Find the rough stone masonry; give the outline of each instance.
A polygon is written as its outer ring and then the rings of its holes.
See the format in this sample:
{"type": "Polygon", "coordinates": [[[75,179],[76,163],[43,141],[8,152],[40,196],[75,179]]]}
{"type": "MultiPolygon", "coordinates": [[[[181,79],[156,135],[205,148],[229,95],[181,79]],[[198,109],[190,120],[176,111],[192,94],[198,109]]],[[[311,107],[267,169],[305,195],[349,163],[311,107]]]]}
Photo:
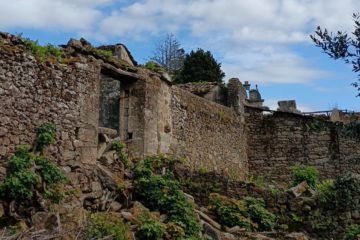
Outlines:
{"type": "Polygon", "coordinates": [[[49,154],[53,155],[60,165],[73,171],[79,166],[91,168],[97,164],[99,133],[105,133],[126,143],[131,159],[163,153],[184,157],[189,166],[196,170],[201,168],[230,175],[238,179],[245,179],[248,175],[261,174],[273,179],[285,180],[289,178],[291,166],[301,163],[315,165],[324,176],[331,176],[347,170],[359,172],[359,162],[360,150],[358,141],[342,137],[337,137],[330,131],[319,133],[304,132],[301,127],[304,120],[312,118],[294,114],[280,114],[264,115],[263,108],[251,106],[246,103],[246,92],[239,79],[230,79],[228,86],[228,94],[225,98],[219,95],[222,87],[216,86],[215,102],[196,95],[171,83],[165,75],[137,66],[127,49],[123,47],[119,52],[116,47],[100,47],[113,51],[115,57],[110,59],[103,56],[85,40],[71,40],[64,48],[63,61],[41,61],[29,52],[20,38],[4,33],[0,33],[0,162],[2,179],[7,159],[19,144],[30,144],[34,141],[37,127],[44,122],[53,122],[58,126],[57,145],[49,150],[49,154]]]}

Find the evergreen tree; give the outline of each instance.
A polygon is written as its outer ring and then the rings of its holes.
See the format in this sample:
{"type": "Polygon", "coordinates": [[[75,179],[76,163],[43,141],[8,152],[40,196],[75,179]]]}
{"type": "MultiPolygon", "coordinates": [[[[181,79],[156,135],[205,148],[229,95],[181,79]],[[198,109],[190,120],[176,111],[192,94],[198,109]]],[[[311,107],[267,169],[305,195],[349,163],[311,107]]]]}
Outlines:
{"type": "Polygon", "coordinates": [[[178,76],[176,77],[175,82],[179,83],[198,82],[216,82],[221,83],[225,75],[221,68],[221,64],[216,61],[210,51],[206,51],[206,53],[203,49],[199,49],[196,51],[192,51],[186,55],[183,66],[178,76]]]}

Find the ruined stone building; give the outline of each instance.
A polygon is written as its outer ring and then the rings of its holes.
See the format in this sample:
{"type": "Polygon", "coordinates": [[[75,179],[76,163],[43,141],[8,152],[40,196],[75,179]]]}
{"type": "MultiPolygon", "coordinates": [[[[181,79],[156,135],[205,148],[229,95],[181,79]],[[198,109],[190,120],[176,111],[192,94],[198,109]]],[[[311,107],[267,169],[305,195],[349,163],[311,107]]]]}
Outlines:
{"type": "Polygon", "coordinates": [[[237,78],[230,79],[226,85],[209,83],[173,85],[162,73],[153,72],[137,65],[129,52],[123,45],[103,46],[99,49],[111,50],[115,57],[110,59],[103,56],[85,40],[78,41],[72,40],[64,47],[65,57],[62,62],[54,61],[41,62],[26,49],[21,39],[2,32],[0,39],[0,165],[1,167],[17,145],[24,143],[30,144],[35,140],[36,129],[41,123],[51,121],[58,126],[57,145],[49,150],[61,165],[75,172],[79,164],[91,168],[97,164],[100,139],[98,133],[104,133],[113,138],[119,137],[126,145],[131,158],[140,159],[146,156],[164,153],[183,157],[193,169],[203,168],[228,174],[239,179],[244,179],[250,175],[263,175],[272,179],[285,180],[289,178],[291,167],[297,164],[315,165],[324,177],[333,176],[343,171],[360,172],[360,145],[358,140],[341,135],[336,130],[336,125],[329,121],[322,121],[324,126],[320,131],[315,132],[308,128],[317,120],[310,116],[304,116],[295,112],[274,111],[268,114],[258,89],[250,89],[249,83],[242,84],[237,78]]]}

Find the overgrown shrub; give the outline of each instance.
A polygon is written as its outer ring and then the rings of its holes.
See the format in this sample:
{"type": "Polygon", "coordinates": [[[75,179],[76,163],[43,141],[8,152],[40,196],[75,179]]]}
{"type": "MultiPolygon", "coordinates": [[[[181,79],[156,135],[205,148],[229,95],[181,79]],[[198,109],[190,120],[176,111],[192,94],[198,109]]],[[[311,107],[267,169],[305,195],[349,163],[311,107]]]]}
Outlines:
{"type": "Polygon", "coordinates": [[[166,230],[165,225],[158,221],[157,221],[149,216],[149,214],[144,213],[139,217],[140,222],[140,226],[137,231],[136,235],[139,240],[158,240],[162,239],[165,234],[166,230]]]}
{"type": "Polygon", "coordinates": [[[220,223],[229,227],[238,226],[246,228],[249,230],[255,230],[260,231],[271,230],[275,226],[276,220],[276,216],[265,209],[265,204],[263,199],[250,197],[246,197],[241,200],[237,200],[233,199],[217,194],[210,194],[210,203],[209,208],[214,214],[220,223]]]}
{"type": "Polygon", "coordinates": [[[267,230],[271,230],[275,225],[276,221],[276,216],[268,211],[267,209],[266,211],[264,200],[260,198],[246,197],[243,199],[247,208],[247,212],[249,215],[250,219],[254,222],[258,224],[258,230],[263,231],[267,230]]]}
{"type": "Polygon", "coordinates": [[[215,215],[217,219],[220,223],[229,227],[238,226],[243,227],[251,231],[255,226],[247,216],[247,210],[245,205],[243,202],[223,196],[219,194],[214,193],[210,195],[210,201],[209,208],[215,215]]]}
{"type": "Polygon", "coordinates": [[[352,225],[348,228],[347,228],[345,233],[344,240],[355,240],[360,239],[360,226],[359,224],[356,224],[352,225]]]}
{"type": "Polygon", "coordinates": [[[306,181],[310,187],[315,188],[317,183],[319,182],[319,174],[318,170],[314,167],[313,166],[309,166],[299,165],[292,168],[293,179],[292,186],[295,186],[304,181],[306,181]]]}
{"type": "Polygon", "coordinates": [[[182,191],[179,182],[174,179],[173,175],[169,172],[161,176],[162,168],[166,168],[169,170],[177,160],[174,158],[167,157],[162,155],[158,157],[148,157],[141,163],[137,165],[134,171],[135,187],[136,194],[143,203],[152,210],[158,210],[161,212],[166,213],[167,217],[166,222],[171,222],[176,224],[183,229],[187,237],[193,236],[198,234],[200,227],[195,214],[193,204],[190,202],[182,191]]]}
{"type": "Polygon", "coordinates": [[[125,240],[131,240],[131,234],[128,225],[124,223],[122,219],[119,215],[105,212],[99,212],[91,214],[86,225],[85,232],[86,239],[102,239],[125,240]]]}

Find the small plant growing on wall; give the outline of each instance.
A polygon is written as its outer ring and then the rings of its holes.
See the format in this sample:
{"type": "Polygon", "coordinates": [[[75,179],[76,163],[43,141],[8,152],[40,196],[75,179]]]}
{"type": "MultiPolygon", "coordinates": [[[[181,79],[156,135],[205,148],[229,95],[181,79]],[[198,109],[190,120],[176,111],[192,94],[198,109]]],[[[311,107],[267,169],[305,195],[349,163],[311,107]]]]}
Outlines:
{"type": "Polygon", "coordinates": [[[130,165],[130,163],[125,152],[125,144],[120,141],[115,141],[111,143],[111,150],[113,150],[117,152],[120,161],[121,161],[125,168],[129,167],[130,165]]]}
{"type": "Polygon", "coordinates": [[[34,206],[39,205],[39,201],[46,199],[53,203],[58,203],[63,199],[64,195],[62,188],[67,179],[65,175],[55,163],[41,154],[49,144],[54,142],[54,138],[56,130],[55,125],[47,123],[40,126],[38,133],[37,148],[31,149],[30,146],[25,145],[19,146],[14,154],[10,159],[8,163],[6,179],[0,184],[0,197],[8,202],[13,202],[19,205],[26,205],[28,204],[34,206]],[[42,152],[36,152],[36,149],[40,151],[42,152]]]}
{"type": "Polygon", "coordinates": [[[292,171],[293,179],[292,186],[295,186],[299,184],[304,181],[306,181],[309,186],[313,188],[315,188],[317,183],[319,182],[319,174],[318,170],[314,167],[312,166],[308,166],[301,165],[293,167],[292,171]]]}

